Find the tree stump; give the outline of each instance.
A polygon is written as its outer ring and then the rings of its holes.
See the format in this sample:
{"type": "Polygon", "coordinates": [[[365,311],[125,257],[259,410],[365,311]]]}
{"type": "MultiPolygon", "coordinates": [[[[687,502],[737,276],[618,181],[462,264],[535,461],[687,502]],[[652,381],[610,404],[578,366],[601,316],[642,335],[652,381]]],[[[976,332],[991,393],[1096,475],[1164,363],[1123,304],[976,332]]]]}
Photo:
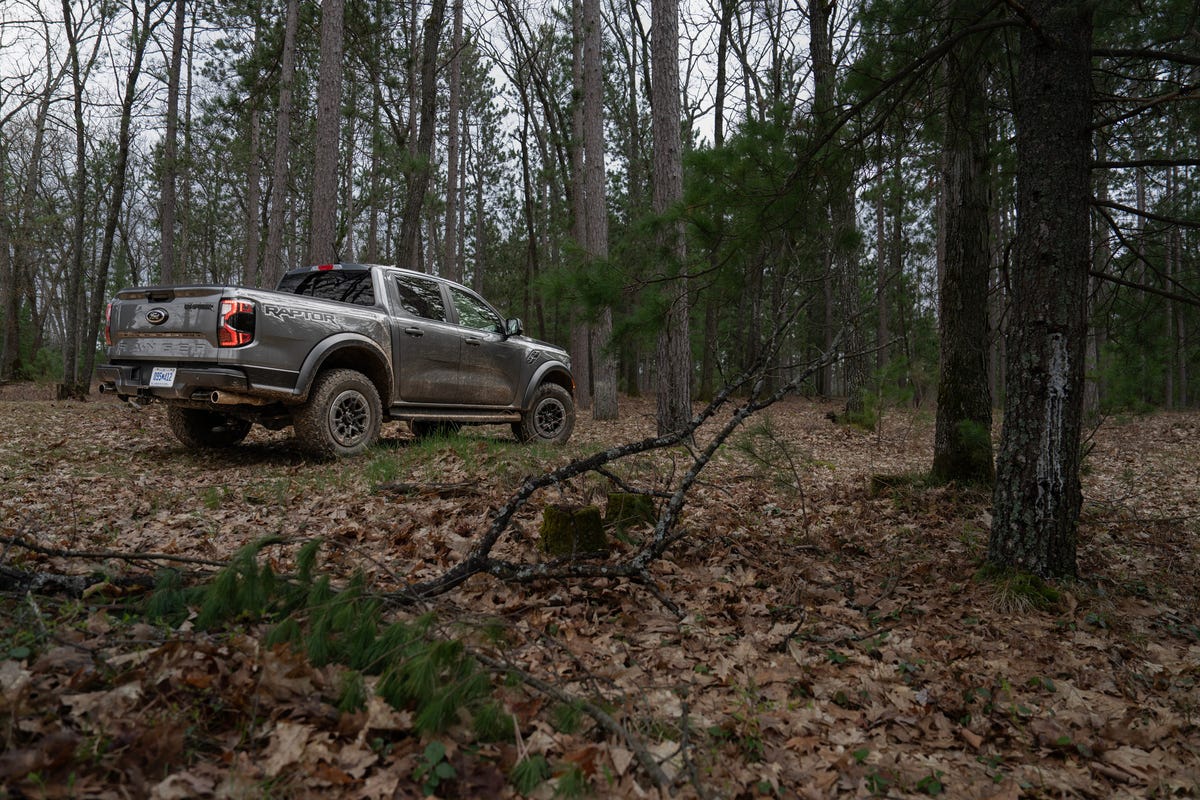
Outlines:
{"type": "Polygon", "coordinates": [[[607,501],[607,513],[604,521],[605,527],[614,529],[618,533],[623,533],[630,528],[642,524],[654,524],[657,518],[652,497],[648,495],[620,492],[613,492],[608,494],[607,501]]]}
{"type": "Polygon", "coordinates": [[[540,532],[540,549],[549,555],[562,558],[580,558],[606,556],[609,551],[609,544],[603,528],[600,509],[593,505],[578,507],[559,505],[545,507],[540,532]]]}

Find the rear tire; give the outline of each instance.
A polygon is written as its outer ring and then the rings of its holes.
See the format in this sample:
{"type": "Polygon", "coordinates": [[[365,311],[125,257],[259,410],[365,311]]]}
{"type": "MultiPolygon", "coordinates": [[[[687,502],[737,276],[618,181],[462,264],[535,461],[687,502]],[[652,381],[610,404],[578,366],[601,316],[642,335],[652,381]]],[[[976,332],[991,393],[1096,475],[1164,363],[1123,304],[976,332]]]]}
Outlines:
{"type": "Polygon", "coordinates": [[[375,386],[364,374],[348,369],[334,369],[320,374],[314,382],[308,401],[295,412],[293,423],[296,437],[301,447],[310,453],[322,458],[355,456],[362,453],[378,440],[382,418],[381,400],[375,386]]]}
{"type": "Polygon", "coordinates": [[[226,448],[240,443],[248,434],[252,426],[250,421],[219,412],[167,406],[167,421],[172,432],[179,441],[190,448],[197,449],[226,448]]]}
{"type": "Polygon", "coordinates": [[[572,433],[575,421],[575,406],[570,393],[559,384],[545,383],[537,387],[530,410],[524,413],[520,422],[513,423],[512,429],[515,436],[521,443],[533,443],[564,444],[572,433]]]}

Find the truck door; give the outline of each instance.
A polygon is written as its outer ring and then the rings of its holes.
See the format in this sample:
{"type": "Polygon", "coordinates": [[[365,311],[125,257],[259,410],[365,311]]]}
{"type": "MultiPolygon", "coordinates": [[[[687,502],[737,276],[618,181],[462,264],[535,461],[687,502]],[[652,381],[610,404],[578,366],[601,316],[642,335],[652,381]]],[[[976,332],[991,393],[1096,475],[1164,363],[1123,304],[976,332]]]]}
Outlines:
{"type": "Polygon", "coordinates": [[[522,376],[526,349],[508,340],[504,333],[504,323],[500,316],[479,298],[452,285],[449,290],[459,327],[459,334],[462,340],[459,388],[462,403],[469,405],[508,407],[518,402],[516,395],[522,376]]]}
{"type": "Polygon", "coordinates": [[[391,321],[396,380],[400,401],[411,404],[440,405],[458,402],[458,373],[461,339],[457,326],[449,322],[445,300],[440,282],[412,275],[393,273],[390,278],[398,302],[391,321]]]}

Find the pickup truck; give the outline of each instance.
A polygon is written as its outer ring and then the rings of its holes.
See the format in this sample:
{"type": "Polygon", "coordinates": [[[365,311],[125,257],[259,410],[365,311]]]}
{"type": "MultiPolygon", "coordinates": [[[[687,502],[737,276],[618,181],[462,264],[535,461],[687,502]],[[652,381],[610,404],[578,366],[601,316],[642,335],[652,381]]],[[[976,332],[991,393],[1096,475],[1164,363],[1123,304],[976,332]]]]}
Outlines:
{"type": "Polygon", "coordinates": [[[300,446],[319,457],[353,456],[375,443],[384,419],[407,421],[415,436],[468,424],[508,423],[521,442],[564,443],[575,424],[574,383],[568,354],[560,348],[524,336],[520,319],[504,319],[489,303],[464,286],[424,273],[379,265],[329,264],[288,271],[275,291],[216,285],[156,286],[122,289],[108,306],[105,331],[108,362],[98,368],[101,389],[138,404],[165,403],[169,427],[180,441],[193,448],[227,447],[241,442],[256,423],[275,430],[292,425],[300,446]]]}

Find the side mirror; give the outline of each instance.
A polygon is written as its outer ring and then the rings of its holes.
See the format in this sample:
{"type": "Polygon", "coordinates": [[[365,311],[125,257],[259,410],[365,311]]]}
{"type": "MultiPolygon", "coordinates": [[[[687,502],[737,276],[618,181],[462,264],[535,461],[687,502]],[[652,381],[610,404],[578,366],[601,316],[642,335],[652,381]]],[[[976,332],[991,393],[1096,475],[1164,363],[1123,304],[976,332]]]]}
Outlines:
{"type": "Polygon", "coordinates": [[[520,318],[510,318],[506,320],[505,329],[506,336],[519,336],[524,334],[523,324],[520,318]]]}

